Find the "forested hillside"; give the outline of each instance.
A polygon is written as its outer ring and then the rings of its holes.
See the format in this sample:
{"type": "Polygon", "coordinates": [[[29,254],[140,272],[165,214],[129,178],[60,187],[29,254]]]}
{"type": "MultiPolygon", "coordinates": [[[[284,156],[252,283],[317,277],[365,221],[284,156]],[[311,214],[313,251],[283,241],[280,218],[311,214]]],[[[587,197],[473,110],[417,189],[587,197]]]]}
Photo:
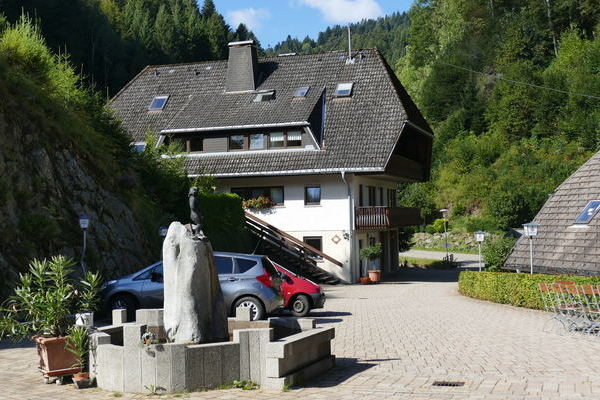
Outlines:
{"type": "MultiPolygon", "coordinates": [[[[404,55],[407,44],[407,36],[409,24],[408,14],[404,13],[395,13],[375,20],[367,20],[350,25],[353,48],[378,48],[388,60],[395,60],[404,55]]],[[[348,49],[347,27],[337,25],[329,28],[319,34],[316,41],[307,36],[301,41],[288,35],[286,39],[267,50],[268,54],[297,53],[309,53],[348,49]]]]}
{"type": "Polygon", "coordinates": [[[419,205],[429,216],[438,208],[448,206],[454,218],[470,215],[472,226],[488,229],[515,227],[532,218],[557,186],[592,154],[599,149],[600,127],[600,8],[595,0],[518,1],[448,0],[420,0],[410,9],[407,54],[396,62],[397,73],[435,131],[433,177],[430,183],[406,186],[401,197],[403,205],[419,205]]]}
{"type": "Polygon", "coordinates": [[[68,53],[71,61],[100,91],[114,94],[144,67],[149,64],[161,64],[226,58],[227,43],[232,40],[257,39],[243,24],[234,31],[226,24],[222,15],[218,13],[212,0],[206,0],[200,9],[195,0],[74,0],[67,3],[63,0],[0,0],[0,11],[13,23],[24,13],[35,19],[50,48],[56,52],[68,53]]]}

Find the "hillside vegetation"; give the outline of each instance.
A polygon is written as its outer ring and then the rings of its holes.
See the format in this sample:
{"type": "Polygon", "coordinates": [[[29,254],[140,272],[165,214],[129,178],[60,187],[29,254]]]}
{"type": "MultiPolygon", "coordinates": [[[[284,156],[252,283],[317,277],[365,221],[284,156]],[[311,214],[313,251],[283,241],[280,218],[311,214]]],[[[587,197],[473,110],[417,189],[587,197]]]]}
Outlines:
{"type": "Polygon", "coordinates": [[[415,3],[409,13],[410,25],[406,55],[395,62],[397,73],[435,131],[433,179],[430,183],[404,186],[401,198],[401,204],[420,206],[426,216],[432,216],[437,208],[448,207],[453,217],[468,216],[474,229],[511,228],[531,219],[558,185],[599,148],[600,122],[600,47],[599,33],[600,9],[593,0],[564,0],[548,2],[533,0],[514,1],[450,0],[420,0],[415,3]]]}

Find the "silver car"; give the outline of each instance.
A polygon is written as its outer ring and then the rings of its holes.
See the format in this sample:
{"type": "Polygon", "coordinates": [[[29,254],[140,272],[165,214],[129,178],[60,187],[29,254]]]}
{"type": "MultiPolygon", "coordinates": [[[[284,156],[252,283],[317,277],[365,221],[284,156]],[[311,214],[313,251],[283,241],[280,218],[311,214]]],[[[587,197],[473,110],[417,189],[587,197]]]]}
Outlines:
{"type": "MultiPolygon", "coordinates": [[[[266,315],[283,307],[284,302],[280,292],[281,276],[266,256],[233,253],[215,252],[214,257],[225,302],[231,316],[238,306],[250,307],[253,320],[263,319],[266,315]]],[[[135,273],[116,280],[108,281],[102,291],[102,296],[106,309],[127,309],[128,320],[134,320],[135,310],[139,308],[163,308],[163,265],[161,260],[135,273]]]]}

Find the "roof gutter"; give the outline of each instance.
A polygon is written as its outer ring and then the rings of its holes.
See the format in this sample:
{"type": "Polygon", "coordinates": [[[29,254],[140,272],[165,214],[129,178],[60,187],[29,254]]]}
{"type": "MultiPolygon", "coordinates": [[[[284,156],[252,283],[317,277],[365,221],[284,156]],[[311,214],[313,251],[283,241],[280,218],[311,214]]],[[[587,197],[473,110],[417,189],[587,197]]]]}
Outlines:
{"type": "Polygon", "coordinates": [[[347,173],[383,172],[386,170],[380,167],[363,167],[361,168],[334,168],[312,169],[299,170],[279,171],[244,172],[238,173],[210,173],[210,172],[203,174],[188,174],[188,177],[193,178],[205,176],[210,176],[218,178],[238,177],[259,176],[271,176],[294,175],[325,174],[335,174],[344,172],[347,173]]]}
{"type": "Polygon", "coordinates": [[[269,128],[301,127],[311,125],[306,121],[299,121],[295,122],[266,124],[237,125],[227,126],[205,127],[191,128],[169,129],[160,130],[159,134],[181,133],[202,132],[213,131],[236,130],[246,129],[269,128]]]}

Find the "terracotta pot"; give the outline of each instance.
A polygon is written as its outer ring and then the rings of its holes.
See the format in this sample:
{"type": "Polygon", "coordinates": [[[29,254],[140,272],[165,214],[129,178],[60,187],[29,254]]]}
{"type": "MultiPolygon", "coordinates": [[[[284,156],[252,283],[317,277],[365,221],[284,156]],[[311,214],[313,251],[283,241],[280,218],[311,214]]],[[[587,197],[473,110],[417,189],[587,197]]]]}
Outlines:
{"type": "Polygon", "coordinates": [[[372,281],[368,278],[370,277],[360,277],[359,280],[361,284],[370,284],[371,282],[372,281]]]}
{"type": "Polygon", "coordinates": [[[88,380],[89,378],[89,373],[87,372],[81,372],[73,375],[73,380],[75,381],[88,380]]]}
{"type": "Polygon", "coordinates": [[[375,283],[380,282],[381,278],[381,270],[369,270],[368,272],[370,280],[375,283]]]}
{"type": "Polygon", "coordinates": [[[65,347],[66,337],[52,337],[48,338],[42,337],[34,337],[40,362],[40,369],[45,375],[53,376],[52,372],[62,370],[74,370],[74,372],[80,371],[80,368],[73,368],[77,361],[76,355],[69,351],[65,347]]]}

